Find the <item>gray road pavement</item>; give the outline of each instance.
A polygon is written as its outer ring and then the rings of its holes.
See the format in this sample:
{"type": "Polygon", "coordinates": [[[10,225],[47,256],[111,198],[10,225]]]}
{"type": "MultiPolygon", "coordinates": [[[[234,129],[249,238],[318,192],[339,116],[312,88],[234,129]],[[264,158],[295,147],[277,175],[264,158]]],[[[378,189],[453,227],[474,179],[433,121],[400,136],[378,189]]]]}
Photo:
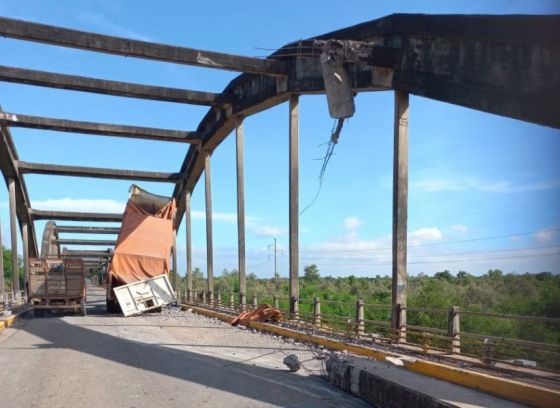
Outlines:
{"type": "MultiPolygon", "coordinates": [[[[2,390],[0,405],[5,408],[18,407],[174,407],[197,406],[220,407],[365,407],[365,403],[332,387],[322,379],[303,370],[291,374],[281,362],[286,354],[295,353],[304,361],[313,356],[305,346],[281,341],[270,336],[233,328],[223,323],[184,312],[167,312],[130,318],[103,314],[104,293],[97,289],[90,291],[88,305],[89,316],[54,316],[36,319],[24,319],[14,328],[0,332],[0,386],[2,390]]],[[[313,373],[319,373],[320,364],[313,360],[304,364],[313,373]]]]}

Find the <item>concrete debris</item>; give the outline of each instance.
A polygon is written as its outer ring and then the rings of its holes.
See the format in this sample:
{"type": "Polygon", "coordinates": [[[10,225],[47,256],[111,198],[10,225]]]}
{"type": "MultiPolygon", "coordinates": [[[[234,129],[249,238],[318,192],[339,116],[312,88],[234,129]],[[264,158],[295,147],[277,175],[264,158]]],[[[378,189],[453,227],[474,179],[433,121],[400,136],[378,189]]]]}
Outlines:
{"type": "Polygon", "coordinates": [[[297,372],[301,367],[301,363],[297,355],[293,354],[290,354],[283,359],[283,363],[289,368],[291,372],[297,372]]]}
{"type": "Polygon", "coordinates": [[[393,364],[393,365],[401,367],[405,365],[404,364],[402,360],[398,358],[389,356],[386,356],[385,359],[387,361],[393,364]]]}

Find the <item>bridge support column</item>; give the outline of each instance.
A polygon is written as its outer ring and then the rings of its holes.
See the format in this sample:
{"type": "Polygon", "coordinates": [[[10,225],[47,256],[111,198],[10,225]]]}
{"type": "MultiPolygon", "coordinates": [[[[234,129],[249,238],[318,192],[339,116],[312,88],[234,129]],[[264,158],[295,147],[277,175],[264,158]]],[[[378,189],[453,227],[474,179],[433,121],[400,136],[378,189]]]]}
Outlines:
{"type": "Polygon", "coordinates": [[[29,299],[30,290],[29,269],[29,250],[28,227],[28,223],[22,223],[22,243],[23,251],[24,273],[24,280],[25,296],[29,299]]]}
{"type": "Polygon", "coordinates": [[[408,118],[409,98],[408,94],[400,91],[395,91],[394,144],[393,183],[393,214],[392,237],[392,330],[398,337],[399,341],[406,341],[406,311],[407,289],[407,224],[408,202],[408,118]]]}
{"type": "Polygon", "coordinates": [[[177,276],[178,272],[177,253],[177,245],[176,238],[177,234],[175,229],[173,232],[173,239],[172,256],[172,260],[173,276],[173,280],[172,285],[175,291],[177,291],[177,276]]]}
{"type": "Polygon", "coordinates": [[[213,249],[212,226],[212,209],[211,186],[211,157],[210,152],[205,152],[205,193],[206,215],[206,230],[207,252],[207,287],[208,299],[211,305],[213,301],[214,284],[213,275],[213,249]]]}
{"type": "Polygon", "coordinates": [[[192,271],[192,245],[191,236],[192,238],[191,229],[191,193],[187,190],[186,195],[185,219],[186,233],[186,259],[187,295],[187,300],[188,302],[192,301],[193,282],[192,271]]]}
{"type": "Polygon", "coordinates": [[[289,258],[290,308],[289,312],[296,320],[299,316],[299,219],[299,95],[291,94],[289,100],[289,258]]]}
{"type": "MultiPolygon", "coordinates": [[[[0,302],[1,302],[5,301],[6,297],[5,296],[5,287],[4,272],[3,253],[0,257],[0,302]]],[[[0,221],[0,249],[4,248],[3,247],[2,238],[2,233],[1,218],[0,221]]]]}
{"type": "Polygon", "coordinates": [[[14,298],[19,299],[19,273],[18,262],[17,239],[17,229],[16,206],[15,183],[15,179],[8,179],[9,200],[10,220],[11,246],[12,252],[12,290],[14,294],[14,298]]]}
{"type": "Polygon", "coordinates": [[[240,304],[245,297],[246,291],[246,264],[245,241],[245,215],[244,180],[244,144],[243,121],[243,117],[237,117],[236,122],[236,162],[237,184],[237,217],[238,239],[238,262],[239,284],[240,302],[240,304]]]}

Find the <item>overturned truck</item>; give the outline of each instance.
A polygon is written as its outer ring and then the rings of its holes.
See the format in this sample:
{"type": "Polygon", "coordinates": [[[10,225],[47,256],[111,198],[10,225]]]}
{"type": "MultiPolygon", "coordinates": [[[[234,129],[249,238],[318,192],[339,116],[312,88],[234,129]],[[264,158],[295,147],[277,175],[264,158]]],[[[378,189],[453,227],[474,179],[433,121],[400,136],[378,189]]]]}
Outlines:
{"type": "Polygon", "coordinates": [[[113,256],[108,268],[107,279],[106,305],[109,313],[122,313],[127,316],[158,308],[176,300],[168,278],[170,270],[170,256],[174,241],[173,220],[175,215],[176,205],[173,199],[149,193],[133,184],[130,189],[130,196],[126,206],[121,229],[118,236],[113,256]]]}

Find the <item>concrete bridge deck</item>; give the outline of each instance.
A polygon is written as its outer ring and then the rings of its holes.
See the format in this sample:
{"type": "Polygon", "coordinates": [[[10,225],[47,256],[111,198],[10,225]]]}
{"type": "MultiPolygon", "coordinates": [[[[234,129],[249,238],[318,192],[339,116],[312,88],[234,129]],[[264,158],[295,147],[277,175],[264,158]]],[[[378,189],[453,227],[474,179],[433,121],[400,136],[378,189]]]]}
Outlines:
{"type": "MultiPolygon", "coordinates": [[[[18,407],[181,407],[187,406],[270,407],[284,406],[297,407],[362,407],[368,405],[360,400],[333,387],[325,381],[303,370],[293,374],[281,363],[286,354],[296,353],[303,361],[313,356],[306,346],[284,342],[267,335],[256,334],[231,327],[224,323],[185,312],[156,314],[130,318],[104,314],[104,292],[98,288],[90,289],[88,297],[88,316],[58,316],[22,319],[12,328],[0,332],[0,382],[3,390],[12,390],[9,394],[4,393],[1,404],[3,408],[18,407]]],[[[311,370],[317,370],[320,366],[315,362],[303,363],[311,370]]]]}
{"type": "MultiPolygon", "coordinates": [[[[13,390],[2,398],[2,407],[140,407],[197,405],[215,407],[359,407],[370,406],[363,401],[332,386],[320,376],[323,372],[321,362],[313,358],[315,354],[309,346],[276,336],[234,328],[223,322],[191,313],[172,309],[159,313],[129,318],[105,314],[103,289],[90,287],[88,298],[88,316],[54,315],[44,318],[23,317],[14,327],[0,332],[0,382],[3,390],[13,390]],[[296,373],[291,373],[281,362],[287,354],[297,354],[305,367],[296,373]]],[[[383,377],[378,390],[392,388],[387,398],[396,400],[406,393],[417,401],[429,401],[431,407],[490,407],[517,408],[522,406],[475,391],[393,367],[388,364],[355,357],[351,360],[353,365],[383,377]]]]}

